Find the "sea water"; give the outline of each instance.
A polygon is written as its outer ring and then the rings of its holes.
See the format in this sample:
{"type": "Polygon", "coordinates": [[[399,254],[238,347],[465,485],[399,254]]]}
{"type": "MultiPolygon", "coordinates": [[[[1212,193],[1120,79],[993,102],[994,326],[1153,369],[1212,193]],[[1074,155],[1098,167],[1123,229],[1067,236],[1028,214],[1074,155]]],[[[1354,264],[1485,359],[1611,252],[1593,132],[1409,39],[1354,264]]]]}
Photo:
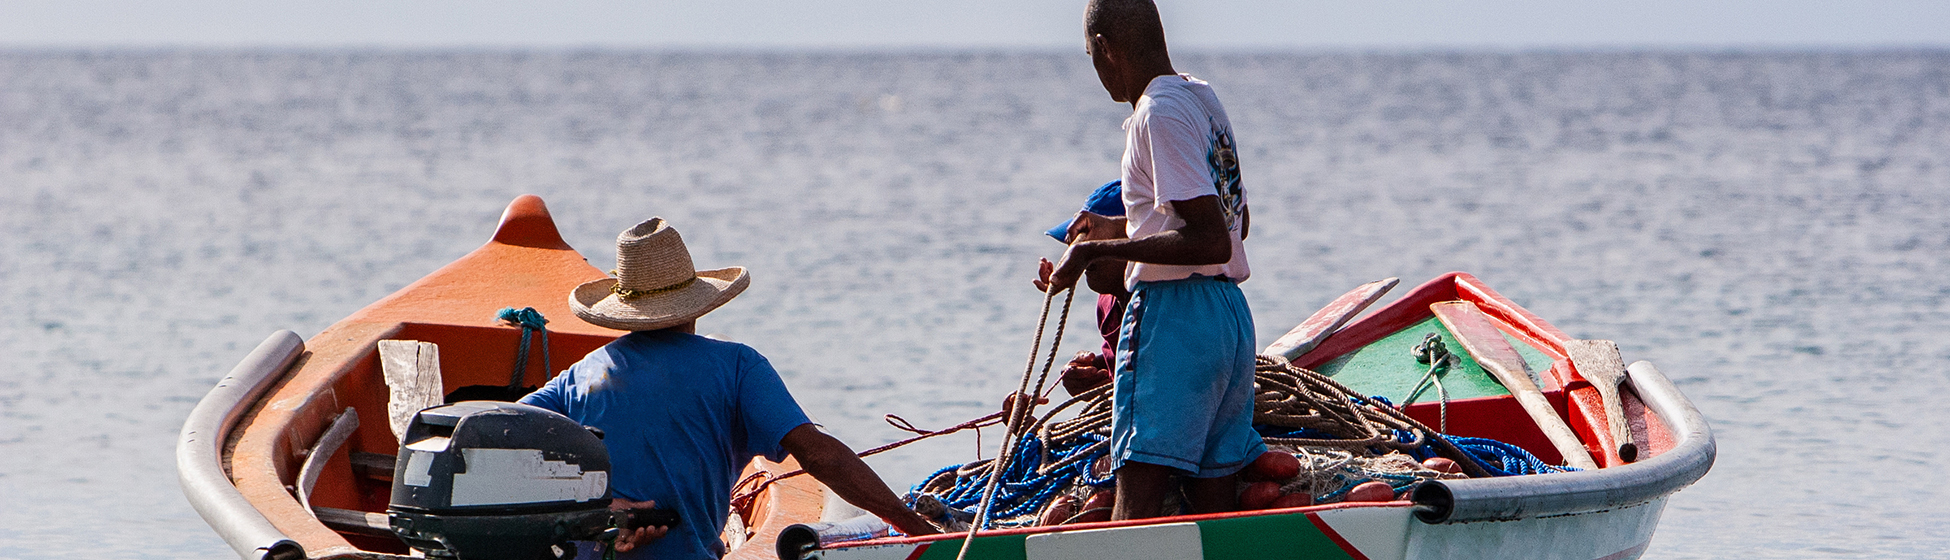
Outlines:
{"type": "MultiPolygon", "coordinates": [[[[857,449],[901,439],[882,414],[937,428],[992,411],[1015,385],[1030,352],[1040,298],[1030,285],[1036,260],[1061,248],[1040,232],[1070,215],[1090,188],[1117,175],[1126,106],[1109,101],[1081,53],[718,53],[600,52],[0,51],[0,558],[224,558],[233,554],[186,504],[175,482],[173,444],[187,411],[247,351],[277,328],[309,335],[484,243],[504,205],[521,192],[544,196],[566,238],[600,268],[613,263],[615,232],[655,215],[680,228],[701,267],[750,266],[752,288],[699,325],[766,353],[809,413],[857,449]]],[[[1247,292],[1264,344],[1349,287],[1393,275],[1409,286],[1451,270],[1466,270],[1574,336],[1616,339],[1628,360],[1652,360],[1696,403],[1714,428],[1721,452],[1712,473],[1670,500],[1647,558],[1938,557],[1950,552],[1941,479],[1950,443],[1950,193],[1950,51],[1884,52],[1321,53],[1181,55],[1176,67],[1213,82],[1234,120],[1253,219],[1247,292]]],[[[916,445],[870,461],[900,490],[939,466],[995,453],[995,434],[916,445]]],[[[1088,306],[1078,306],[1062,352],[1094,348],[1088,306]]]]}

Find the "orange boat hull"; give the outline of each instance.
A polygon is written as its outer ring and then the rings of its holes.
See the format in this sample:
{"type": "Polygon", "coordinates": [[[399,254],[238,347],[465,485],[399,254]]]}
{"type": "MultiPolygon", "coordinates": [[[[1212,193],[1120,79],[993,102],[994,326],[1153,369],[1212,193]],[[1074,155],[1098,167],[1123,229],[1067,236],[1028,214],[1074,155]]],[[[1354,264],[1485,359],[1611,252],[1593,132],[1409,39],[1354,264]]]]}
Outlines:
{"type": "MultiPolygon", "coordinates": [[[[438,344],[445,387],[506,384],[512,370],[522,330],[495,321],[501,307],[533,307],[550,318],[549,363],[533,358],[523,376],[523,385],[537,385],[622,333],[574,320],[566,298],[573,287],[605,275],[562,240],[540,198],[526,194],[509,205],[492,240],[464,257],[341,320],[304,343],[303,352],[278,383],[253,404],[226,436],[221,459],[238,493],[309,558],[405,557],[407,551],[398,538],[326,525],[316,509],[384,514],[390,494],[390,474],[371,467],[373,457],[393,455],[398,445],[384,420],[366,420],[325,458],[307,495],[311,509],[299,501],[299,471],[328,427],[349,407],[368,419],[386,419],[388,393],[378,361],[375,343],[387,339],[418,340],[438,344]]],[[[774,558],[771,536],[791,520],[818,519],[824,500],[824,487],[805,476],[775,484],[744,513],[754,537],[728,557],[749,559],[774,558]]],[[[758,461],[747,468],[783,472],[794,467],[758,461]]]]}

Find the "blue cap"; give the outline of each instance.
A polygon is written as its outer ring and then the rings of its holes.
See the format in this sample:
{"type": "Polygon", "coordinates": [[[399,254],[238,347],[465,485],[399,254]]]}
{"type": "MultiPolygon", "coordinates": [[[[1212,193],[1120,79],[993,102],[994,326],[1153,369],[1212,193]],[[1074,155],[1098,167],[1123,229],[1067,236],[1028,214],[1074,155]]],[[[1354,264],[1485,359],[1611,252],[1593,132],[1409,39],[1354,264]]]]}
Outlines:
{"type": "MultiPolygon", "coordinates": [[[[1105,216],[1124,216],[1125,210],[1121,196],[1121,179],[1108,182],[1099,187],[1089,195],[1084,204],[1082,210],[1105,216]]],[[[1046,234],[1060,242],[1067,242],[1067,232],[1073,221],[1073,217],[1047,231],[1046,234]]]]}

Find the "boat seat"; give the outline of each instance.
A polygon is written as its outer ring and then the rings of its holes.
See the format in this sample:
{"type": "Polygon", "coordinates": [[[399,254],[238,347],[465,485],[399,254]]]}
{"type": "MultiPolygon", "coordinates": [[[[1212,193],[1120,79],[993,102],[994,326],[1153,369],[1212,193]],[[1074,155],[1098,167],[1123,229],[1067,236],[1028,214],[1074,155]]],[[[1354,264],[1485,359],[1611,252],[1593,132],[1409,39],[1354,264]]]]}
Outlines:
{"type": "Polygon", "coordinates": [[[352,452],[350,458],[353,471],[356,476],[370,479],[390,482],[393,478],[396,458],[394,455],[365,452],[352,452]]]}
{"type": "Polygon", "coordinates": [[[388,515],[384,513],[368,512],[346,509],[317,506],[312,508],[314,515],[326,526],[338,531],[373,536],[393,538],[395,536],[390,527],[388,515]]]}

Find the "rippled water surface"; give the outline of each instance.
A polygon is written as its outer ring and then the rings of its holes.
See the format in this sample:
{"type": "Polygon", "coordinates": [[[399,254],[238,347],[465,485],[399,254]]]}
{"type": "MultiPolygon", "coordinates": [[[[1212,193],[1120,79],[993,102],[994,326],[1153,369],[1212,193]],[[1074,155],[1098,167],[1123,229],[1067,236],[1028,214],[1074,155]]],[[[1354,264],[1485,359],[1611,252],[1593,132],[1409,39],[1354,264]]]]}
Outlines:
{"type": "MultiPolygon", "coordinates": [[[[232,554],[184,502],[174,480],[173,443],[185,415],[216,379],[272,330],[289,328],[307,336],[485,242],[502,207],[520,192],[545,196],[568,240],[601,267],[613,261],[614,233],[652,214],[672,219],[704,266],[749,265],[753,288],[701,324],[770,355],[805,408],[858,448],[901,437],[878,418],[888,412],[934,427],[981,414],[1013,386],[1028,350],[1040,297],[1028,286],[1035,260],[1059,248],[1038,232],[1066,216],[1089,188],[1116,174],[1125,107],[1107,101],[1081,54],[862,55],[598,53],[0,52],[0,492],[0,557],[219,558],[232,554]]],[[[1177,67],[1213,81],[1232,114],[1254,215],[1248,296],[1266,342],[1347,287],[1390,275],[1413,284],[1449,270],[1467,270],[1575,336],[1617,339],[1629,359],[1653,360],[1699,405],[1717,433],[1720,459],[1708,477],[1672,498],[1647,558],[1940,557],[1950,552],[1938,476],[1949,457],[1950,283],[1950,52],[1866,53],[1614,53],[1180,56],[1177,67]]],[[[872,462],[904,488],[940,464],[971,458],[973,441],[923,445],[872,462]]]]}

